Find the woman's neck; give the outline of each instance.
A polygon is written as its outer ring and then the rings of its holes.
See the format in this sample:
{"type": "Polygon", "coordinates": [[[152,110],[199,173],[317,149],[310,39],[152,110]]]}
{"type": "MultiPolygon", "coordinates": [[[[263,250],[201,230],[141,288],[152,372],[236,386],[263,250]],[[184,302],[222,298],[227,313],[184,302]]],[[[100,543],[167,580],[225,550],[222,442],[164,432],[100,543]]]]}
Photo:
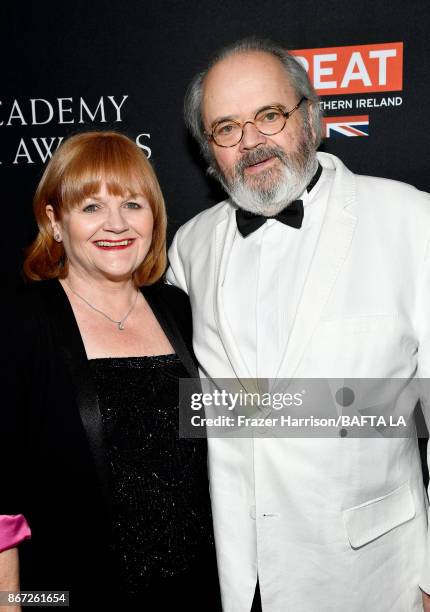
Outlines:
{"type": "Polygon", "coordinates": [[[136,289],[132,278],[117,281],[113,281],[109,279],[104,279],[84,278],[78,274],[71,272],[65,279],[59,280],[69,297],[75,296],[89,303],[95,307],[112,313],[119,318],[135,299],[136,289]]]}

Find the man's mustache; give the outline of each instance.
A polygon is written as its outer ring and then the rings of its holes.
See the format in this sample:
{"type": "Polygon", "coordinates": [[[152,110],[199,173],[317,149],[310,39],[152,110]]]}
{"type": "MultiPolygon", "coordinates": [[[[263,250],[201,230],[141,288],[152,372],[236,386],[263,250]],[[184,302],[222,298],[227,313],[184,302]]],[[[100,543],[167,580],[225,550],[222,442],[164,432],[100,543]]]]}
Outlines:
{"type": "Polygon", "coordinates": [[[288,160],[284,151],[280,148],[271,146],[272,147],[262,147],[245,153],[235,166],[235,172],[236,176],[244,177],[244,172],[246,168],[266,160],[267,159],[275,157],[279,159],[283,164],[288,165],[288,160]]]}

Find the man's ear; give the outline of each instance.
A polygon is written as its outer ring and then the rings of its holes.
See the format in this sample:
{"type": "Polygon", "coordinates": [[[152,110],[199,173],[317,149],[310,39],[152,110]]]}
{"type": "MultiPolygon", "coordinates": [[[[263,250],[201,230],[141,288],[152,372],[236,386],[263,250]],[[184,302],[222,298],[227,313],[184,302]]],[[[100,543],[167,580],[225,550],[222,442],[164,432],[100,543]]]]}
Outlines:
{"type": "Polygon", "coordinates": [[[309,100],[307,102],[307,116],[312,135],[314,145],[319,141],[320,134],[317,134],[317,126],[315,126],[313,108],[315,103],[309,100]]]}
{"type": "Polygon", "coordinates": [[[46,214],[50,222],[54,239],[58,242],[62,241],[61,229],[55,215],[54,208],[50,205],[46,205],[45,210],[46,214]]]}

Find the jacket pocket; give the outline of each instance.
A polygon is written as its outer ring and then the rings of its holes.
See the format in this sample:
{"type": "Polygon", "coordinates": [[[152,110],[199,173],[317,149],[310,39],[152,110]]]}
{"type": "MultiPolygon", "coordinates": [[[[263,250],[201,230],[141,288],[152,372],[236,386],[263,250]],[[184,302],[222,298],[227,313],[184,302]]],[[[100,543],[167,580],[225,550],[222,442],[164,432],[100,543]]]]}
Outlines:
{"type": "Polygon", "coordinates": [[[359,505],[347,509],[343,511],[343,518],[346,531],[349,542],[352,548],[358,548],[370,542],[387,533],[396,527],[414,518],[416,512],[413,498],[408,482],[384,496],[376,498],[359,505]]]}

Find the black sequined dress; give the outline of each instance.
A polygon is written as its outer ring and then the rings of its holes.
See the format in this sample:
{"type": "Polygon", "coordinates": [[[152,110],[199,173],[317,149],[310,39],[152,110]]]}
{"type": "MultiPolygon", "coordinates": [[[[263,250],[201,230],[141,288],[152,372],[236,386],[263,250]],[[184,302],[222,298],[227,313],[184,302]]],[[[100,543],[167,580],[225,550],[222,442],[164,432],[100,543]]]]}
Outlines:
{"type": "Polygon", "coordinates": [[[108,461],[110,467],[113,502],[113,537],[120,590],[128,598],[140,601],[150,596],[160,601],[197,602],[213,581],[216,573],[207,478],[205,441],[178,438],[178,379],[188,375],[178,357],[173,355],[91,359],[89,363],[97,389],[103,422],[108,461]]]}

